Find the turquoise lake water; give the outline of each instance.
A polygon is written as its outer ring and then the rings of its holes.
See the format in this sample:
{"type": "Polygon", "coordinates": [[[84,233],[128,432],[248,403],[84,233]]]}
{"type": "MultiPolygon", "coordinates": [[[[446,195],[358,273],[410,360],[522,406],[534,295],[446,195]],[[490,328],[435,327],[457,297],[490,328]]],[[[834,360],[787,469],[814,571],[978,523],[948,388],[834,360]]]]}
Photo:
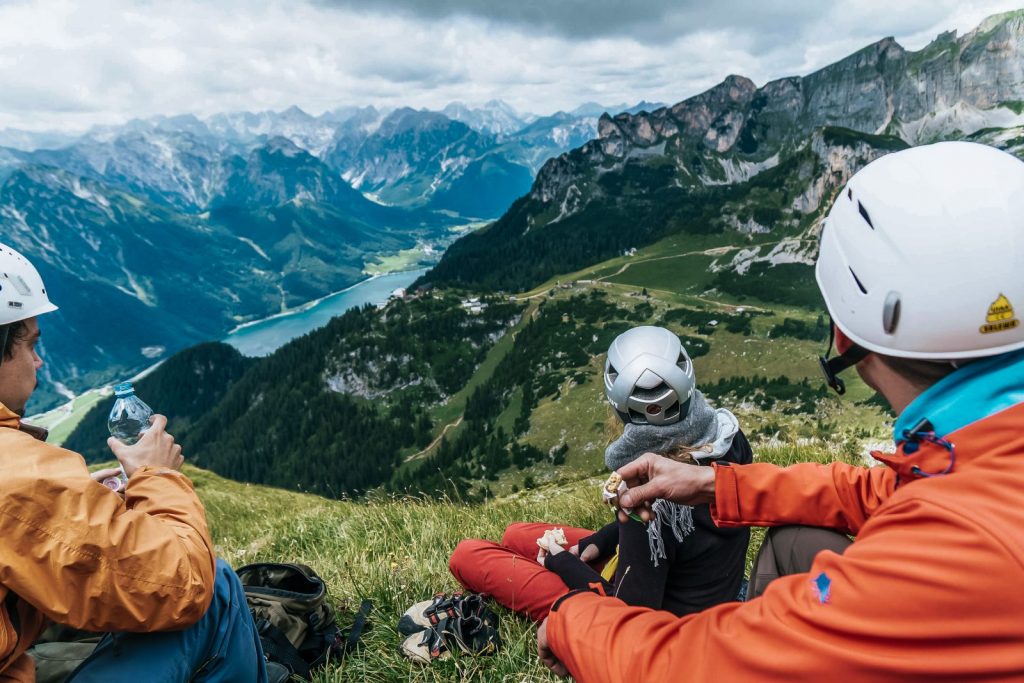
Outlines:
{"type": "Polygon", "coordinates": [[[389,274],[360,282],[346,290],[333,294],[305,308],[252,323],[231,332],[223,341],[233,346],[246,356],[266,356],[293,339],[325,325],[332,318],[338,316],[355,307],[386,302],[394,290],[407,287],[428,270],[422,269],[389,274]]]}

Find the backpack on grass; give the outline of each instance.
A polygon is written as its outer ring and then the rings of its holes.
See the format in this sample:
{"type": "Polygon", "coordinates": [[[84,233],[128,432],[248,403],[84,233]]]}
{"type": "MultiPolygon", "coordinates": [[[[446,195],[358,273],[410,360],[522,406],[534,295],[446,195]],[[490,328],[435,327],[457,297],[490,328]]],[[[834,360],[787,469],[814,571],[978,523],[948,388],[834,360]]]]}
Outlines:
{"type": "Polygon", "coordinates": [[[324,665],[330,659],[339,659],[356,647],[366,625],[366,619],[372,606],[368,601],[364,601],[351,628],[344,632],[338,625],[336,613],[329,603],[325,583],[314,571],[306,565],[289,563],[258,563],[244,566],[236,570],[243,586],[250,611],[253,616],[267,660],[283,666],[292,674],[308,680],[312,670],[324,665]]]}

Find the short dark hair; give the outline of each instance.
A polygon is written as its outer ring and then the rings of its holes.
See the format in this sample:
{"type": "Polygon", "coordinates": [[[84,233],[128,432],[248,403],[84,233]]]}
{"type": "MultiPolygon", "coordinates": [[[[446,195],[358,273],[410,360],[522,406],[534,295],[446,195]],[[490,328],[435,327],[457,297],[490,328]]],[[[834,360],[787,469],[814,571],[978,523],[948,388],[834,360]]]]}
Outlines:
{"type": "Polygon", "coordinates": [[[5,360],[9,360],[13,358],[14,354],[14,347],[28,338],[29,332],[28,326],[24,320],[4,325],[0,325],[0,340],[3,344],[2,355],[5,360]]]}
{"type": "Polygon", "coordinates": [[[922,391],[928,388],[956,370],[956,366],[949,362],[901,358],[878,354],[880,359],[883,363],[922,391]]]}

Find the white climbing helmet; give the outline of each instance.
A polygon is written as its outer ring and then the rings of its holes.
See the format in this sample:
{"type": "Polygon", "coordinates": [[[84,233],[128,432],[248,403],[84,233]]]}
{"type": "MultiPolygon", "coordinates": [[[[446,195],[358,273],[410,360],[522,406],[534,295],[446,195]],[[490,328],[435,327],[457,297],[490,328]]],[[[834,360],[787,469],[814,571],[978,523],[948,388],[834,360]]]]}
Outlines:
{"type": "Polygon", "coordinates": [[[864,349],[896,357],[931,360],[952,360],[992,356],[1024,347],[1024,161],[980,143],[945,142],[909,149],[884,156],[857,172],[838,196],[824,224],[815,275],[833,322],[849,339],[864,349]]]}
{"type": "Polygon", "coordinates": [[[604,376],[605,394],[623,422],[638,424],[666,425],[677,422],[686,417],[695,384],[693,365],[678,337],[667,329],[651,326],[639,326],[620,334],[609,347],[604,376]]]}
{"type": "Polygon", "coordinates": [[[58,310],[56,306],[49,301],[42,279],[35,267],[20,253],[7,245],[0,243],[0,325],[6,325],[58,310]]]}

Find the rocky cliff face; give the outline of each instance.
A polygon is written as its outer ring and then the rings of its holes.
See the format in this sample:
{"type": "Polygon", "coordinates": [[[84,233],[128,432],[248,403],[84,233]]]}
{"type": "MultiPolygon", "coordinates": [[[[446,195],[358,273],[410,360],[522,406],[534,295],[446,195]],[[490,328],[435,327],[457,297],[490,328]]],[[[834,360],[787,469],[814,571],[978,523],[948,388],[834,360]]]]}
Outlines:
{"type": "Polygon", "coordinates": [[[479,284],[499,288],[528,288],[558,274],[575,270],[677,232],[773,233],[779,239],[772,248],[742,254],[735,262],[714,264],[741,273],[760,260],[774,264],[811,262],[817,243],[817,224],[833,195],[853,173],[880,155],[912,145],[948,139],[972,139],[1024,154],[1024,14],[1024,10],[992,17],[962,37],[946,32],[920,51],[910,52],[887,37],[813,73],[774,80],[759,87],[745,77],[733,75],[707,91],[673,105],[645,112],[600,116],[596,138],[545,163],[527,196],[489,229],[454,245],[426,280],[437,283],[479,284]]]}
{"type": "Polygon", "coordinates": [[[435,186],[459,176],[469,163],[493,145],[493,139],[474,130],[462,122],[453,120],[442,114],[401,108],[386,117],[377,130],[353,145],[349,140],[342,140],[327,157],[328,162],[343,171],[344,177],[356,189],[377,195],[389,203],[424,203],[429,200],[435,186]]]}
{"type": "Polygon", "coordinates": [[[713,184],[745,181],[755,172],[774,166],[770,159],[806,145],[815,131],[827,127],[845,128],[865,135],[890,134],[912,144],[965,137],[993,128],[1008,129],[1024,125],[1024,10],[989,18],[976,29],[959,38],[952,32],[942,34],[921,51],[910,52],[888,37],[812,74],[774,80],[759,88],[743,76],[731,76],[710,90],[668,107],[636,114],[603,115],[598,123],[597,138],[545,164],[529,195],[537,203],[576,206],[567,212],[546,212],[561,220],[586,206],[594,175],[620,170],[625,162],[645,158],[671,162],[676,168],[677,183],[713,184]]]}

